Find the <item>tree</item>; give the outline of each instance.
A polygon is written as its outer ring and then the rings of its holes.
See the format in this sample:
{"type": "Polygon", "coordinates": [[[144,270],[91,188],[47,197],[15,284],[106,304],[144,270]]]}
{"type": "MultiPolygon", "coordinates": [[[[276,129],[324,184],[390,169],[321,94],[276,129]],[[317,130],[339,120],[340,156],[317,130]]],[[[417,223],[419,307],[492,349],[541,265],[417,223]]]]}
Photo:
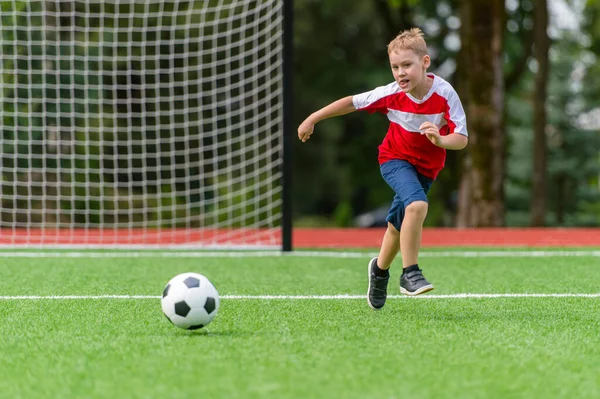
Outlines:
{"type": "Polygon", "coordinates": [[[535,89],[533,95],[534,106],[533,121],[534,138],[533,143],[533,171],[531,205],[531,226],[545,226],[547,187],[547,151],[546,128],[547,122],[546,111],[547,85],[549,70],[549,60],[548,56],[550,45],[550,39],[547,32],[548,28],[548,7],[547,0],[536,0],[534,10],[534,53],[537,64],[537,71],[535,75],[535,89]]]}
{"type": "MultiPolygon", "coordinates": [[[[545,224],[555,226],[600,226],[600,193],[598,189],[600,137],[597,120],[592,110],[599,106],[597,77],[599,72],[595,56],[600,50],[596,19],[600,14],[594,14],[594,4],[590,2],[583,13],[585,23],[579,28],[571,26],[565,29],[550,26],[548,32],[552,34],[550,51],[546,100],[545,147],[547,152],[546,169],[547,188],[543,194],[533,197],[534,162],[532,158],[534,151],[533,118],[535,103],[532,99],[536,93],[536,74],[539,70],[532,61],[517,85],[507,93],[507,138],[510,143],[507,147],[506,194],[506,224],[513,226],[529,226],[532,219],[530,203],[541,200],[546,203],[545,224]]],[[[504,48],[510,48],[516,37],[510,37],[504,48]]],[[[513,29],[514,34],[525,36],[520,30],[513,29]]],[[[533,13],[531,20],[527,25],[533,27],[533,13]]],[[[535,11],[532,4],[531,11],[535,11]]]]}
{"type": "Polygon", "coordinates": [[[465,104],[468,128],[470,137],[464,162],[464,170],[460,185],[457,223],[459,227],[472,226],[500,226],[504,224],[504,194],[503,190],[504,170],[504,153],[505,137],[503,125],[504,91],[503,62],[503,44],[505,13],[504,0],[475,0],[461,3],[461,35],[463,66],[464,89],[461,95],[465,104]],[[469,73],[465,73],[467,66],[469,73]]]}

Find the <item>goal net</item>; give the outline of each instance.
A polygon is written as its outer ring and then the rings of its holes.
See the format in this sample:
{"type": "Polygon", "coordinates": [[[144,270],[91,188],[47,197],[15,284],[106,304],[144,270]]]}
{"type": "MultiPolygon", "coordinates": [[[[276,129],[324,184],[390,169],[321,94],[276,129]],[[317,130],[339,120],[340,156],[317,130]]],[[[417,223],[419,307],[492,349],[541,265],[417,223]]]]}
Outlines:
{"type": "Polygon", "coordinates": [[[1,95],[0,216],[0,244],[6,246],[105,246],[276,247],[281,246],[283,121],[283,1],[279,0],[88,0],[0,1],[0,91],[1,95]]]}

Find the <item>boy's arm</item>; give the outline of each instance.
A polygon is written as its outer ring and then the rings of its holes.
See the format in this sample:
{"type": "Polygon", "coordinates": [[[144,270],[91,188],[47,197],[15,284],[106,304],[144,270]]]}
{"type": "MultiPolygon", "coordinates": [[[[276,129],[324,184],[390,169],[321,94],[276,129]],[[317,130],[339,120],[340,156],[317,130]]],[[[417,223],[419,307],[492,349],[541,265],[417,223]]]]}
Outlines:
{"type": "Polygon", "coordinates": [[[453,150],[461,150],[467,146],[468,142],[468,137],[462,134],[458,133],[452,133],[445,136],[440,136],[440,140],[441,142],[439,146],[446,149],[453,150]]]}
{"type": "Polygon", "coordinates": [[[331,117],[347,114],[356,111],[355,107],[352,100],[353,96],[347,96],[336,101],[326,106],[315,112],[305,119],[299,127],[298,130],[298,137],[302,142],[306,142],[312,134],[314,129],[314,125],[318,122],[331,117]]]}
{"type": "Polygon", "coordinates": [[[430,122],[425,122],[420,126],[421,134],[426,135],[429,140],[435,145],[442,148],[452,150],[460,150],[466,147],[468,143],[468,136],[458,133],[451,133],[445,136],[442,136],[441,137],[438,126],[430,122]]]}
{"type": "Polygon", "coordinates": [[[466,116],[461,102],[456,92],[452,89],[448,94],[447,99],[447,106],[444,117],[451,133],[441,137],[438,127],[434,124],[427,121],[420,126],[421,134],[425,134],[430,141],[437,146],[445,149],[454,150],[460,150],[466,147],[468,143],[468,135],[466,125],[466,116]]]}

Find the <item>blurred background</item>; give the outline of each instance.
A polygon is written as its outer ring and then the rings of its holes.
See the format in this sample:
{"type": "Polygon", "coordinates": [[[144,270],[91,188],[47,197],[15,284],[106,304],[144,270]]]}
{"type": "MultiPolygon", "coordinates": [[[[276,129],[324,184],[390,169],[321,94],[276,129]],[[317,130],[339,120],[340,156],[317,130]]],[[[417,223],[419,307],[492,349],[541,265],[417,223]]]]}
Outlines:
{"type": "Polygon", "coordinates": [[[580,0],[360,0],[204,0],[186,1],[159,0],[0,0],[0,132],[0,238],[9,244],[38,242],[95,243],[207,244],[278,245],[283,235],[290,239],[290,213],[295,227],[381,227],[394,194],[381,177],[376,153],[389,125],[386,116],[354,113],[320,122],[311,141],[300,143],[295,129],[310,113],[342,97],[364,92],[392,81],[386,46],[400,31],[418,26],[424,31],[432,59],[430,71],[449,81],[458,91],[468,118],[469,144],[463,151],[448,151],[446,166],[431,189],[427,227],[600,227],[600,104],[597,55],[600,50],[600,2],[580,0]],[[292,194],[283,183],[285,134],[292,147],[292,194]],[[293,68],[285,62],[288,22],[293,22],[293,68]],[[292,76],[293,100],[284,102],[286,82],[292,76]],[[99,229],[100,240],[91,240],[99,229]]]}
{"type": "MultiPolygon", "coordinates": [[[[401,31],[416,26],[424,31],[432,59],[430,71],[449,81],[459,93],[468,117],[469,144],[464,151],[448,151],[446,166],[430,191],[430,209],[425,225],[442,227],[525,226],[600,226],[600,105],[597,55],[600,49],[600,2],[580,0],[481,0],[477,1],[415,0],[362,0],[349,6],[346,0],[295,0],[294,37],[294,121],[296,126],[312,112],[339,98],[369,90],[392,81],[385,45],[401,31]]],[[[376,150],[387,130],[388,122],[383,114],[353,113],[318,123],[310,142],[294,142],[294,227],[337,226],[373,227],[383,225],[393,193],[380,176],[376,150]]]]}

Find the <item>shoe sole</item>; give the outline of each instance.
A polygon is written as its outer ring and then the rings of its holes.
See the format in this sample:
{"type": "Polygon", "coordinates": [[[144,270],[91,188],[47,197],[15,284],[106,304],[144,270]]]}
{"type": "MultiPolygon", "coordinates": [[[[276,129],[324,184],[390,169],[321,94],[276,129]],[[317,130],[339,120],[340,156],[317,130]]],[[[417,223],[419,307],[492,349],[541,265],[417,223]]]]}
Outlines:
{"type": "Polygon", "coordinates": [[[426,293],[433,290],[434,286],[430,284],[430,285],[425,286],[413,292],[408,291],[402,287],[400,287],[400,292],[405,295],[410,296],[415,296],[426,293]]]}
{"type": "Polygon", "coordinates": [[[372,258],[368,264],[368,278],[369,284],[367,294],[367,302],[370,308],[374,310],[381,310],[382,308],[383,307],[378,308],[374,307],[371,303],[369,298],[369,294],[371,286],[371,275],[372,263],[378,258],[372,258]]]}

